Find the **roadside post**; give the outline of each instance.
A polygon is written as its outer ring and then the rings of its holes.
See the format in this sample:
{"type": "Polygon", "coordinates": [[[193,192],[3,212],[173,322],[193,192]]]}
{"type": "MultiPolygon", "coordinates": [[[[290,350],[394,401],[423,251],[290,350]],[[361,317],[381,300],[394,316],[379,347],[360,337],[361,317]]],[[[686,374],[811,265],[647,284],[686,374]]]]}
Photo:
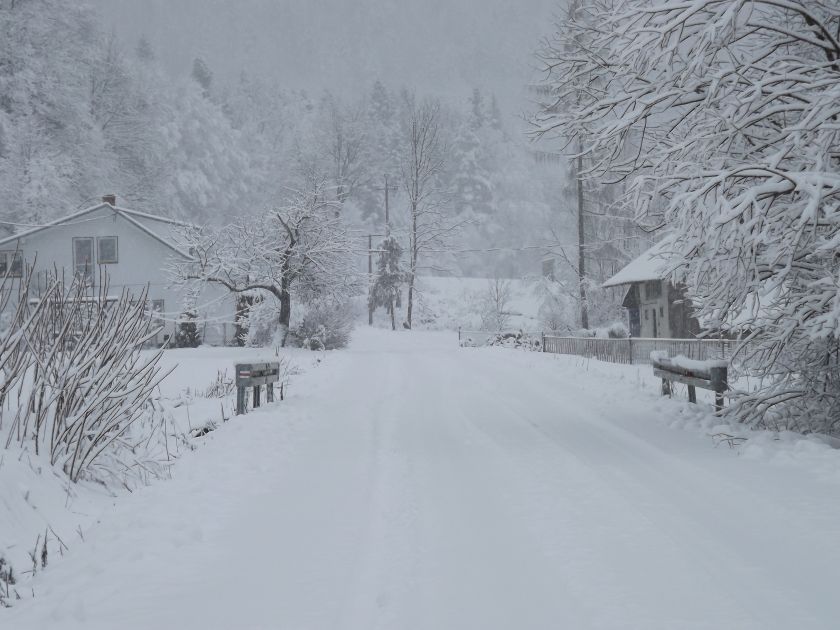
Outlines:
{"type": "Polygon", "coordinates": [[[262,386],[266,386],[266,403],[274,402],[274,383],[279,382],[279,362],[272,362],[268,363],[245,363],[235,364],[237,394],[236,415],[242,415],[247,413],[247,388],[253,388],[253,408],[261,407],[261,394],[262,386]]]}

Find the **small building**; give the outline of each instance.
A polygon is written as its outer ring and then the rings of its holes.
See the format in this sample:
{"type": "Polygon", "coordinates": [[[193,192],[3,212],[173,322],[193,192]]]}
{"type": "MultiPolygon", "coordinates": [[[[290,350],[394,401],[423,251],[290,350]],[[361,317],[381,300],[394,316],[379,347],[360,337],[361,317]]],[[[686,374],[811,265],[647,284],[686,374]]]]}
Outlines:
{"type": "Polygon", "coordinates": [[[630,335],[634,337],[649,338],[694,338],[700,333],[699,323],[691,314],[691,306],[683,288],[676,286],[670,281],[669,256],[666,242],[659,242],[624,267],[602,285],[606,288],[610,287],[627,286],[627,291],[622,304],[628,311],[630,335]]]}
{"type": "MultiPolygon", "coordinates": [[[[191,254],[177,246],[176,231],[188,224],[170,219],[116,206],[116,198],[108,195],[101,203],[49,223],[0,239],[0,274],[8,274],[13,278],[22,276],[24,263],[33,266],[33,291],[37,294],[46,274],[56,269],[67,277],[83,276],[95,295],[104,270],[108,279],[108,294],[105,299],[116,299],[124,290],[137,295],[147,286],[149,306],[163,328],[157,341],[163,343],[163,336],[174,334],[184,307],[185,291],[172,285],[166,268],[176,259],[191,260],[191,254]]],[[[197,299],[198,328],[204,343],[223,344],[233,336],[233,325],[224,321],[234,319],[234,298],[219,288],[208,286],[197,299]]]]}

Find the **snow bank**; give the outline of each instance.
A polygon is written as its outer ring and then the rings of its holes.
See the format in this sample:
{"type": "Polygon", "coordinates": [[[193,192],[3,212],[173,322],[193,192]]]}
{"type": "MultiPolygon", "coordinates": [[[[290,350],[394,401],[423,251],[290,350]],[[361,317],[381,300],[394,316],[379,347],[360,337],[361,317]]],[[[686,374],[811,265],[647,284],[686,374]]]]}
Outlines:
{"type": "MultiPolygon", "coordinates": [[[[32,594],[27,582],[40,570],[45,559],[47,565],[79,543],[103,513],[111,509],[129,489],[113,482],[101,483],[88,480],[73,484],[62,471],[55,469],[43,455],[13,446],[0,452],[0,557],[14,570],[16,584],[10,586],[10,604],[16,600],[15,590],[22,598],[32,594]]],[[[278,360],[274,349],[202,347],[197,349],[174,349],[165,351],[162,361],[164,369],[175,369],[159,386],[159,403],[164,412],[166,449],[172,462],[202,444],[204,439],[220,425],[234,417],[234,398],[229,389],[214,386],[233,379],[233,363],[278,360]]],[[[319,354],[297,349],[284,349],[281,354],[294,365],[293,372],[318,363],[319,354]]],[[[0,440],[5,446],[6,436],[0,430],[0,440]]],[[[147,483],[155,481],[149,476],[147,483]]]]}

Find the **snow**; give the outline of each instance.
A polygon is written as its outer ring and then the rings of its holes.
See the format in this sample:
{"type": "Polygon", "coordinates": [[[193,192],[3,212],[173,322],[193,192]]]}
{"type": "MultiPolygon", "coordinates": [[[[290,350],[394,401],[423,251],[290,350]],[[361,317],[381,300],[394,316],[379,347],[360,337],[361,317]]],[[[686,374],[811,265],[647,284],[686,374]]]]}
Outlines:
{"type": "MultiPolygon", "coordinates": [[[[828,629],[836,626],[840,603],[834,592],[840,573],[840,549],[835,545],[840,503],[830,500],[840,485],[840,453],[823,440],[758,434],[727,449],[722,434],[739,429],[719,425],[708,407],[660,397],[650,366],[619,366],[573,357],[492,348],[460,349],[454,333],[386,331],[358,329],[350,350],[298,357],[320,365],[296,378],[288,399],[222,425],[176,463],[172,478],[102,505],[84,537],[33,581],[37,597],[0,612],[0,627],[27,629],[254,628],[363,629],[462,628],[828,629]]],[[[227,361],[230,349],[200,350],[179,381],[203,384],[214,371],[212,352],[227,361]]]]}
{"type": "MultiPolygon", "coordinates": [[[[24,597],[28,596],[27,572],[33,570],[30,555],[40,537],[39,551],[47,532],[48,566],[55,562],[57,556],[76,546],[104,511],[108,509],[127,491],[123,488],[109,488],[91,481],[72,484],[61,471],[51,468],[46,457],[13,447],[0,451],[0,556],[10,563],[18,577],[18,589],[24,597]]],[[[159,386],[161,402],[168,413],[167,422],[168,450],[175,459],[205,442],[206,438],[193,439],[190,434],[204,428],[223,424],[222,415],[229,420],[233,415],[234,399],[232,395],[222,399],[206,396],[206,391],[221,371],[232,380],[234,362],[277,361],[275,349],[201,347],[197,349],[172,349],[165,352],[160,364],[164,371],[175,369],[159,386]]],[[[308,370],[320,355],[307,351],[284,349],[281,355],[296,370],[308,370]]],[[[7,434],[0,429],[0,444],[6,445],[7,434]]]]}
{"type": "Polygon", "coordinates": [[[601,285],[606,288],[639,282],[664,279],[668,275],[670,258],[669,254],[670,242],[665,238],[644,252],[625,266],[617,273],[601,285]]]}
{"type": "Polygon", "coordinates": [[[683,355],[669,356],[667,351],[655,350],[650,353],[650,358],[652,363],[664,361],[675,367],[699,373],[709,373],[710,368],[715,368],[728,367],[729,363],[726,359],[713,359],[699,360],[689,358],[683,355]]]}

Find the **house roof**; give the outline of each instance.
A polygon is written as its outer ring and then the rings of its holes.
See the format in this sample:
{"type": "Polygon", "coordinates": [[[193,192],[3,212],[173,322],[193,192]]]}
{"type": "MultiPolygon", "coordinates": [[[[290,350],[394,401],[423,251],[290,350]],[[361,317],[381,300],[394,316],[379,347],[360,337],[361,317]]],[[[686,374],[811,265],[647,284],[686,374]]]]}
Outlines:
{"type": "Polygon", "coordinates": [[[143,223],[142,220],[148,220],[171,226],[189,227],[189,223],[115,206],[103,202],[39,226],[0,239],[0,246],[23,239],[35,234],[53,227],[70,223],[86,215],[102,209],[107,209],[120,216],[137,228],[182,256],[188,259],[193,258],[173,241],[161,235],[143,223]]]}
{"type": "Polygon", "coordinates": [[[669,239],[663,239],[629,263],[617,273],[601,285],[606,288],[646,281],[664,279],[669,275],[671,258],[670,243],[669,239]]]}

